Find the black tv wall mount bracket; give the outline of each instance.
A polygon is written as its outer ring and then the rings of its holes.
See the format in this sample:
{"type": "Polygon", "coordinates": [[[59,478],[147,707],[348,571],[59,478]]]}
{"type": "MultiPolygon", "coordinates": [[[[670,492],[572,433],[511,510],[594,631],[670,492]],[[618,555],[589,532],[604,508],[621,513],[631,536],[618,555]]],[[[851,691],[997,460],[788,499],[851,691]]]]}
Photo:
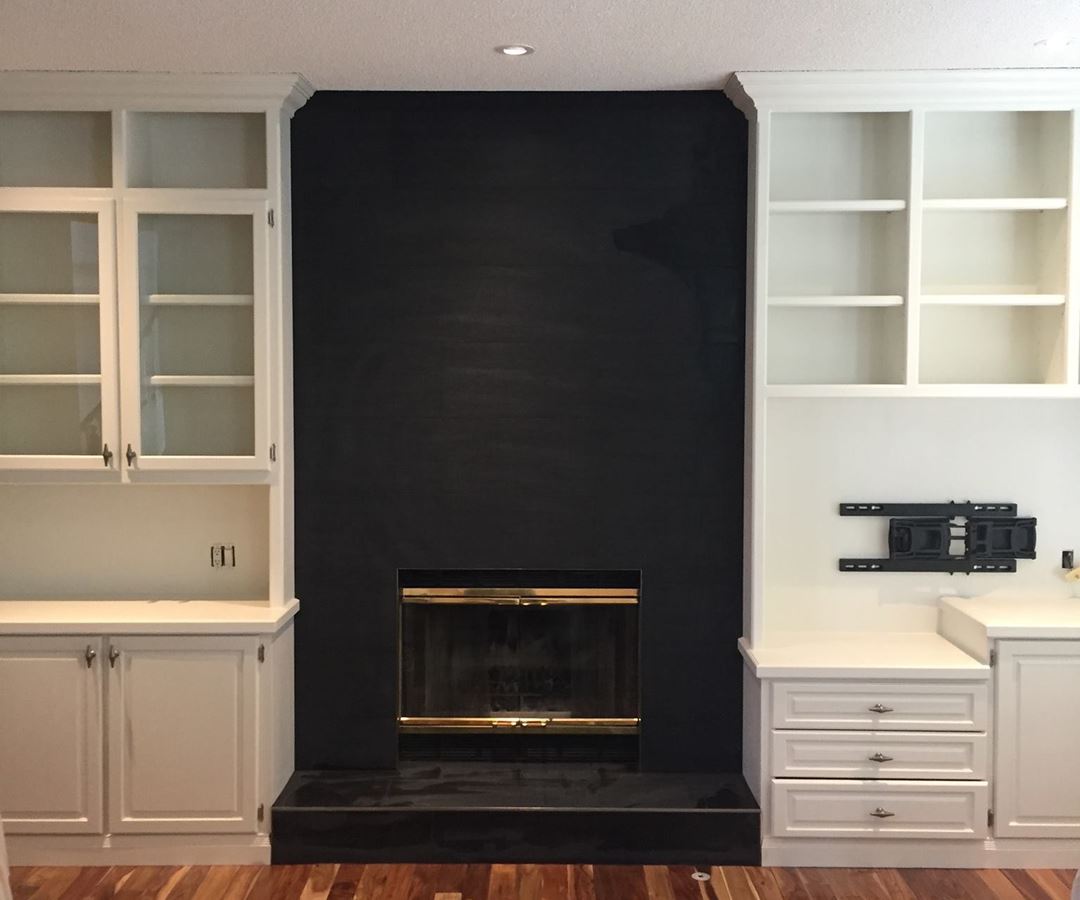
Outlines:
{"type": "Polygon", "coordinates": [[[1017,503],[950,503],[841,503],[839,509],[840,516],[889,517],[888,557],[876,559],[841,558],[838,569],[848,572],[882,572],[1015,573],[1017,559],[1035,559],[1037,519],[1017,516],[1017,503]],[[961,544],[963,553],[954,552],[953,544],[961,544]]]}

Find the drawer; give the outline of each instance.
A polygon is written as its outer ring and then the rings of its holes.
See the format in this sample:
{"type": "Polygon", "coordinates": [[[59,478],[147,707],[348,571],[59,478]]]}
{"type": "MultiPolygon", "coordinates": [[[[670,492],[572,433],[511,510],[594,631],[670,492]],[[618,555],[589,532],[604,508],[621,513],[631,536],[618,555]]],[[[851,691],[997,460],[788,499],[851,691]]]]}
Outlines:
{"type": "Polygon", "coordinates": [[[988,686],[986,682],[892,682],[776,681],[773,685],[772,727],[780,729],[845,729],[929,731],[986,731],[988,716],[988,686]]]}
{"type": "Polygon", "coordinates": [[[987,778],[987,737],[985,733],[857,731],[776,731],[772,733],[772,774],[777,777],[819,778],[958,779],[982,780],[987,778]]]}
{"type": "Polygon", "coordinates": [[[987,836],[988,787],[986,782],[797,780],[773,779],[771,802],[773,834],[778,837],[954,838],[977,839],[987,836]]]}

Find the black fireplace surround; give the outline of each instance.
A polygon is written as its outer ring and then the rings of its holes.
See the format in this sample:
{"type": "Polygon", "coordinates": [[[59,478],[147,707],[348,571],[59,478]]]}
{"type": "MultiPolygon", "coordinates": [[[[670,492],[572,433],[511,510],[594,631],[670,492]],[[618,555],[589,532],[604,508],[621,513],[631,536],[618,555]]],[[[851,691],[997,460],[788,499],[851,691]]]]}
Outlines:
{"type": "MultiPolygon", "coordinates": [[[[694,843],[702,819],[601,826],[645,829],[660,847],[676,832],[683,850],[722,853],[717,812],[754,807],[736,773],[741,769],[741,634],[747,125],[722,93],[318,93],[293,119],[296,544],[297,594],[304,604],[296,623],[297,776],[274,810],[274,858],[301,859],[313,843],[340,852],[344,834],[380,845],[383,858],[418,858],[419,847],[443,846],[443,858],[512,858],[514,843],[445,842],[438,809],[460,810],[463,792],[495,823],[514,799],[543,798],[553,816],[585,815],[556,785],[580,785],[596,816],[612,809],[711,815],[710,840],[694,843]],[[563,765],[585,766],[562,781],[496,759],[446,758],[450,748],[410,747],[398,730],[402,701],[412,703],[415,673],[400,668],[401,572],[522,569],[636,573],[642,590],[636,621],[639,733],[633,736],[633,757],[580,754],[563,765]],[[351,815],[413,811],[395,844],[369,817],[363,829],[351,815]],[[312,825],[302,810],[335,797],[345,818],[312,825]]],[[[521,642],[538,621],[504,609],[476,626],[521,642]]],[[[538,858],[572,856],[544,844],[555,819],[520,824],[538,858]]],[[[599,851],[587,816],[562,826],[584,856],[599,851]]],[[[531,702],[518,672],[507,675],[518,697],[504,702],[522,719],[531,702]]],[[[586,698],[553,685],[568,710],[586,698]]],[[[728,841],[743,859],[754,841],[728,841]]],[[[404,622],[420,636],[436,625],[404,622]]]]}

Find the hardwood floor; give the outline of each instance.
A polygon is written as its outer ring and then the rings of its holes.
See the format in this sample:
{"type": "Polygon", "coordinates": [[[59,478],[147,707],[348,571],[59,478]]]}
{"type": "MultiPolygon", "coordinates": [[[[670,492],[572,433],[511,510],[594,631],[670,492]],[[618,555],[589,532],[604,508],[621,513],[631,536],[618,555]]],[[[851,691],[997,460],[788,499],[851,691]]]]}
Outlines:
{"type": "Polygon", "coordinates": [[[15,868],[12,872],[13,900],[334,900],[682,900],[938,900],[1068,900],[1074,870],[786,869],[712,868],[709,881],[694,881],[691,867],[500,865],[371,865],[251,867],[220,866],[76,868],[44,867],[15,868]]]}

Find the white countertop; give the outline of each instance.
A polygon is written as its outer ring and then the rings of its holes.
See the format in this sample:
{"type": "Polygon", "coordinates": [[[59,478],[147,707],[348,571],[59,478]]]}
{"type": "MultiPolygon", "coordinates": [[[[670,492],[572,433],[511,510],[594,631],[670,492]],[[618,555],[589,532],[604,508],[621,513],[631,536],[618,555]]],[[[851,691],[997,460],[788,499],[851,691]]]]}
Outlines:
{"type": "Polygon", "coordinates": [[[1019,596],[989,596],[977,598],[946,597],[941,600],[942,609],[953,612],[981,630],[988,639],[1014,638],[1049,639],[1080,639],[1080,598],[1026,598],[1019,596]]]}
{"type": "Polygon", "coordinates": [[[765,643],[751,648],[744,638],[739,641],[740,651],[758,678],[837,678],[854,677],[879,679],[910,678],[975,680],[989,678],[990,668],[936,633],[812,632],[770,634],[765,643]]]}
{"type": "Polygon", "coordinates": [[[164,600],[152,601],[130,600],[0,600],[0,635],[95,634],[268,634],[276,632],[296,615],[300,602],[294,598],[284,606],[274,607],[258,602],[191,600],[164,600]]]}

